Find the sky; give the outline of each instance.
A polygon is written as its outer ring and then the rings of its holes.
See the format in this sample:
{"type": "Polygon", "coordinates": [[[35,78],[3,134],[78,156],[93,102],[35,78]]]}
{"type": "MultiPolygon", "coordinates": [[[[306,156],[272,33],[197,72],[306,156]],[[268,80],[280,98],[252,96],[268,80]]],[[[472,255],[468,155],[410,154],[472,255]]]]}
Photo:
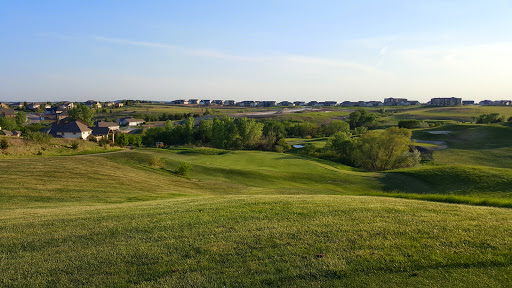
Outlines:
{"type": "Polygon", "coordinates": [[[512,99],[512,1],[489,0],[485,1],[413,1],[342,1],[263,0],[253,1],[173,1],[113,1],[51,1],[0,0],[0,101],[68,101],[135,99],[170,101],[176,99],[290,100],[342,101],[381,100],[390,96],[425,102],[434,97],[460,97],[466,100],[512,99]]]}

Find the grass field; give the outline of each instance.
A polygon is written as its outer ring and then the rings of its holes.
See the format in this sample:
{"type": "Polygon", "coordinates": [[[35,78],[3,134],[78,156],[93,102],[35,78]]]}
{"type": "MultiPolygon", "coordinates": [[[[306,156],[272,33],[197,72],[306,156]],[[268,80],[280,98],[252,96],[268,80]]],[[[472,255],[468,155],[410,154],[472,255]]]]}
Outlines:
{"type": "Polygon", "coordinates": [[[346,166],[285,154],[251,151],[229,151],[193,148],[178,148],[170,150],[148,149],[93,155],[0,160],[0,171],[3,181],[0,198],[0,286],[14,287],[43,286],[189,287],[194,286],[363,286],[376,287],[419,286],[426,287],[509,286],[512,282],[512,254],[508,246],[512,240],[512,209],[443,203],[395,198],[409,195],[413,198],[496,206],[511,203],[512,175],[507,169],[435,166],[380,173],[359,172],[346,166]],[[189,177],[179,177],[173,172],[181,161],[189,162],[193,168],[189,177]],[[160,159],[162,167],[151,166],[155,157],[160,159]],[[462,188],[454,184],[454,178],[466,184],[462,188]]]}
{"type": "MultiPolygon", "coordinates": [[[[357,169],[328,161],[288,154],[254,151],[230,151],[206,148],[141,149],[116,151],[92,155],[74,155],[109,151],[87,141],[75,151],[66,140],[41,144],[10,138],[10,146],[0,159],[0,287],[262,287],[512,287],[512,158],[512,127],[508,124],[482,125],[457,123],[413,132],[413,139],[447,142],[448,149],[432,152],[432,159],[421,166],[378,173],[363,172],[357,169]],[[176,176],[175,170],[183,160],[193,168],[187,177],[176,176]],[[428,131],[452,131],[448,134],[434,135],[428,131]]],[[[443,108],[410,107],[398,110],[386,120],[392,123],[409,113],[432,119],[457,121],[471,115],[510,107],[477,107],[485,110],[471,111],[443,108]]],[[[312,117],[312,122],[323,123],[348,111],[301,113],[300,117],[312,117]]],[[[311,143],[320,149],[327,139],[287,139],[290,144],[311,143]]]]}

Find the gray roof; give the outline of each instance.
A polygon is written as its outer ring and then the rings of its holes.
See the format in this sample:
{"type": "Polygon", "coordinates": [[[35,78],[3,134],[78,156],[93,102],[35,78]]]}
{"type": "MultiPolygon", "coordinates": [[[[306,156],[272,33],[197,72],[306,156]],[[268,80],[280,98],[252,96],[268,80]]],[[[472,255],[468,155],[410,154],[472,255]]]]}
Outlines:
{"type": "Polygon", "coordinates": [[[53,124],[51,130],[51,134],[66,132],[82,133],[83,132],[91,132],[92,130],[84,123],[81,121],[78,120],[67,123],[61,124],[53,124]]]}
{"type": "Polygon", "coordinates": [[[97,127],[115,127],[119,126],[119,124],[114,122],[98,121],[96,124],[97,127]]]}

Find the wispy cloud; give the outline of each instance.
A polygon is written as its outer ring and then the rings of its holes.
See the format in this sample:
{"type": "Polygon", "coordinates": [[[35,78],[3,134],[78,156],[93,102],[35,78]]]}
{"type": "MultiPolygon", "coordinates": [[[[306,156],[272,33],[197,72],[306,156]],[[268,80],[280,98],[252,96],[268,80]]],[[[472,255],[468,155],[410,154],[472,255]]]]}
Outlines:
{"type": "Polygon", "coordinates": [[[95,41],[104,42],[120,44],[124,45],[137,46],[166,49],[173,50],[176,52],[194,56],[203,57],[222,59],[228,60],[245,61],[258,61],[267,60],[262,57],[251,57],[235,55],[225,53],[214,50],[204,49],[198,49],[186,48],[186,47],[159,42],[137,41],[124,39],[114,38],[98,36],[94,36],[95,41]]]}

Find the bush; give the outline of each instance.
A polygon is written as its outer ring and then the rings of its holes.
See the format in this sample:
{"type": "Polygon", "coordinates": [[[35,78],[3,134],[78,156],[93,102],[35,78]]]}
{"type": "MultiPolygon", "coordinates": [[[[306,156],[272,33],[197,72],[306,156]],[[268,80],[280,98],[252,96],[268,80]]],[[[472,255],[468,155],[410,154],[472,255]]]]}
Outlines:
{"type": "Polygon", "coordinates": [[[182,176],[188,176],[188,175],[191,170],[191,165],[186,162],[181,162],[176,171],[176,174],[182,176]]]}
{"type": "Polygon", "coordinates": [[[76,139],[75,142],[74,140],[71,144],[71,148],[74,150],[77,150],[79,148],[80,144],[76,139]]]}
{"type": "Polygon", "coordinates": [[[0,142],[0,149],[5,150],[9,147],[9,145],[8,140],[4,138],[5,139],[1,139],[0,142]]]}
{"type": "Polygon", "coordinates": [[[478,117],[476,121],[476,123],[483,124],[489,124],[494,123],[505,122],[506,121],[506,117],[498,113],[492,113],[488,114],[483,114],[478,117]]]}
{"type": "Polygon", "coordinates": [[[28,140],[31,140],[38,143],[45,143],[49,142],[52,138],[52,136],[51,135],[40,132],[28,132],[24,134],[24,138],[28,140]]]}
{"type": "Polygon", "coordinates": [[[401,128],[406,128],[410,129],[417,128],[428,128],[430,127],[429,123],[424,122],[426,121],[414,120],[402,120],[398,122],[398,127],[401,128]]]}
{"type": "Polygon", "coordinates": [[[153,156],[150,160],[150,165],[154,167],[159,168],[163,167],[163,163],[161,158],[157,156],[153,156]]]}

